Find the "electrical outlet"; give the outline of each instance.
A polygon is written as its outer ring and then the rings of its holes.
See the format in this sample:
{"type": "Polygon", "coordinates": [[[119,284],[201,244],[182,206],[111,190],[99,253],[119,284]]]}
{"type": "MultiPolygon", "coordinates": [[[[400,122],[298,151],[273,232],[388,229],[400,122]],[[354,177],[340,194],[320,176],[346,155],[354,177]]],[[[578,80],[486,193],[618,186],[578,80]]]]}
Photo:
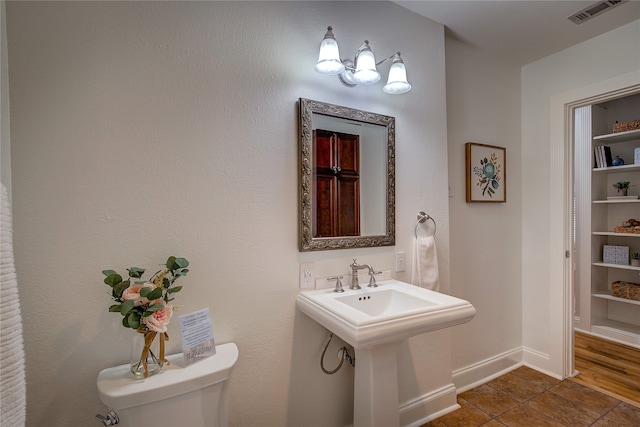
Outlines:
{"type": "Polygon", "coordinates": [[[396,252],[396,266],[395,271],[398,272],[404,272],[406,269],[406,262],[405,253],[403,252],[396,252]]]}
{"type": "Polygon", "coordinates": [[[304,263],[300,263],[300,288],[303,289],[314,288],[315,284],[315,280],[314,263],[312,262],[306,262],[304,263]]]}

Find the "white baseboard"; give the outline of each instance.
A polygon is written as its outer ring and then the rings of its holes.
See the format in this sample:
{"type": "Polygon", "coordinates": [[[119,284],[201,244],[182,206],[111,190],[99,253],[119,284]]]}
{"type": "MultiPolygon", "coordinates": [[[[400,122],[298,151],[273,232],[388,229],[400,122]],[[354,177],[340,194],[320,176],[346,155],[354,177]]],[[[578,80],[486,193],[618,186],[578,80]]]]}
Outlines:
{"type": "Polygon", "coordinates": [[[456,386],[458,394],[485,383],[517,368],[523,365],[523,359],[522,348],[517,348],[510,351],[502,353],[453,372],[453,381],[456,386]]]}
{"type": "Polygon", "coordinates": [[[551,359],[549,355],[529,348],[527,347],[523,347],[523,365],[527,366],[538,371],[554,378],[562,380],[563,379],[561,375],[553,371],[551,367],[551,359]]]}
{"type": "Polygon", "coordinates": [[[400,407],[400,425],[406,427],[418,427],[428,422],[460,408],[457,402],[456,386],[452,383],[425,395],[404,403],[400,407]]]}
{"type": "Polygon", "coordinates": [[[561,379],[548,369],[550,362],[550,356],[523,346],[515,349],[499,354],[466,367],[453,371],[452,376],[453,383],[447,386],[409,402],[403,403],[400,408],[400,425],[406,427],[418,427],[461,407],[457,403],[457,395],[468,390],[479,386],[522,366],[526,366],[555,378],[561,379]]]}

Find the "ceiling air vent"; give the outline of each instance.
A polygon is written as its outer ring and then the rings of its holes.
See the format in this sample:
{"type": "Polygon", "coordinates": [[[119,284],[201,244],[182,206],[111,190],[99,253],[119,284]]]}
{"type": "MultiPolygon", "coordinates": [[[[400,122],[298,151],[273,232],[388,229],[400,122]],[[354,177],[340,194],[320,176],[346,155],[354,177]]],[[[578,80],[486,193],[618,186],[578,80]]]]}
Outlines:
{"type": "Polygon", "coordinates": [[[567,18],[568,19],[576,24],[580,24],[612,8],[630,0],[602,0],[579,11],[572,15],[567,18]]]}

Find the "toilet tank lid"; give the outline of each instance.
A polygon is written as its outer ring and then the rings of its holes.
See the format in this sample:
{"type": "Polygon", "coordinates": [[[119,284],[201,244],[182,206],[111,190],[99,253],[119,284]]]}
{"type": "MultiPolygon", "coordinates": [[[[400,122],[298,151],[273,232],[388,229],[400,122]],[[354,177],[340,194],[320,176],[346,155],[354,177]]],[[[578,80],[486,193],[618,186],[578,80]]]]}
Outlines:
{"type": "Polygon", "coordinates": [[[97,385],[101,401],[113,409],[122,409],[146,404],[183,394],[227,380],[238,358],[238,349],[235,343],[227,343],[216,346],[216,354],[189,366],[185,367],[182,353],[166,356],[171,364],[164,367],[161,372],[144,380],[138,380],[132,377],[129,364],[105,369],[98,374],[97,385]]]}

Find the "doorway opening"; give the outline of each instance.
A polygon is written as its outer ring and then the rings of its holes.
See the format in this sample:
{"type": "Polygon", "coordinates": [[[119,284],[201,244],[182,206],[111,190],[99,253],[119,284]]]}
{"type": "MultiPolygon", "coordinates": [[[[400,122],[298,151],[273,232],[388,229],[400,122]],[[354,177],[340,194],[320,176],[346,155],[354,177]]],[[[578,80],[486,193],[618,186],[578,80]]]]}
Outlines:
{"type": "Polygon", "coordinates": [[[551,279],[549,285],[550,307],[550,324],[555,326],[549,330],[550,338],[549,362],[548,370],[563,378],[575,375],[574,346],[573,285],[575,276],[573,266],[575,259],[573,252],[573,221],[574,170],[575,166],[574,153],[575,120],[574,115],[577,108],[609,101],[631,95],[640,93],[640,71],[636,71],[566,92],[551,98],[550,121],[551,141],[550,150],[550,181],[565,184],[551,187],[549,194],[549,208],[551,220],[549,234],[550,249],[549,254],[549,270],[551,279]]]}
{"type": "Polygon", "coordinates": [[[636,253],[640,259],[640,127],[635,119],[640,117],[640,94],[630,93],[623,97],[618,96],[573,109],[573,210],[572,245],[573,255],[572,270],[574,345],[574,365],[578,373],[576,381],[636,404],[640,404],[640,393],[637,384],[640,379],[640,370],[634,369],[640,354],[640,264],[634,267],[632,258],[636,253]]]}

